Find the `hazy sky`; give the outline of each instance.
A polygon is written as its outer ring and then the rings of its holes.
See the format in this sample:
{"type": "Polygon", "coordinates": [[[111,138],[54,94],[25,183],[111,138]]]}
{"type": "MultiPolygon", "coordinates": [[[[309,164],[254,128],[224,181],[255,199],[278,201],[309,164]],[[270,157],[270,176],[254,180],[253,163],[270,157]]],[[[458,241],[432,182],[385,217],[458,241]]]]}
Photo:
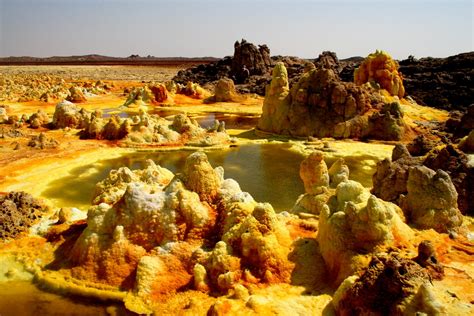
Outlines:
{"type": "Polygon", "coordinates": [[[243,38],[256,44],[267,43],[273,55],[292,55],[314,59],[323,50],[335,51],[340,58],[358,55],[364,56],[377,49],[384,49],[397,58],[405,58],[409,55],[442,57],[473,50],[474,15],[473,0],[391,0],[337,1],[272,0],[237,1],[229,0],[93,0],[0,0],[0,56],[38,56],[98,54],[114,56],[127,56],[131,54],[164,56],[210,56],[221,57],[232,54],[235,40],[243,38]]]}

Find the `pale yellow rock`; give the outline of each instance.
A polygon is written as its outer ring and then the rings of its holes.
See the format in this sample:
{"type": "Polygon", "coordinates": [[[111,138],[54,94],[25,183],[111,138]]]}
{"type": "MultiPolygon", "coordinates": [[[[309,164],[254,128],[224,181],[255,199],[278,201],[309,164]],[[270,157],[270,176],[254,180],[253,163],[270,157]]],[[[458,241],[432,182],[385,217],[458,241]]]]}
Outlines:
{"type": "Polygon", "coordinates": [[[354,181],[349,180],[340,183],[337,187],[335,195],[331,197],[320,213],[319,229],[317,238],[319,243],[322,255],[335,284],[340,284],[343,280],[368,264],[370,258],[366,254],[372,252],[376,249],[399,244],[407,244],[413,236],[412,230],[403,222],[401,209],[394,204],[381,200],[370,194],[369,190],[354,181]]]}
{"type": "Polygon", "coordinates": [[[267,87],[262,111],[262,115],[258,123],[258,128],[265,131],[276,132],[280,130],[279,126],[275,126],[276,122],[280,122],[284,120],[287,115],[290,102],[290,93],[287,69],[282,62],[277,62],[272,72],[272,81],[267,87]]]}
{"type": "Polygon", "coordinates": [[[304,184],[305,189],[306,193],[313,194],[317,194],[321,193],[321,187],[329,187],[329,176],[327,166],[324,160],[324,154],[320,151],[313,151],[306,159],[301,162],[300,169],[300,176],[304,184]]]}

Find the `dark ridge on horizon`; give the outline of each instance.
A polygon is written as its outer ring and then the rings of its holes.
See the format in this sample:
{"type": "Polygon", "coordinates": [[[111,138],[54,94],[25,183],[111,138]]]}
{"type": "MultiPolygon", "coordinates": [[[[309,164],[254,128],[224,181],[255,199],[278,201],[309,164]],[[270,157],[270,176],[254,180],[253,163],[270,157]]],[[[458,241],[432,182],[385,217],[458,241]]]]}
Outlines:
{"type": "MultiPolygon", "coordinates": [[[[76,65],[131,65],[154,66],[175,65],[184,64],[188,65],[195,64],[209,63],[217,61],[223,58],[209,56],[199,57],[184,57],[180,56],[174,57],[169,57],[141,56],[137,54],[133,54],[127,57],[117,57],[94,54],[89,54],[85,55],[59,56],[42,57],[18,56],[0,57],[0,65],[76,65]]],[[[419,60],[424,60],[428,59],[433,60],[451,59],[457,57],[474,53],[474,51],[469,51],[445,57],[414,57],[419,60]]],[[[361,56],[353,56],[346,58],[341,58],[340,61],[353,62],[360,62],[365,58],[361,56]]],[[[312,58],[303,58],[307,60],[312,60],[317,57],[312,58]]]]}
{"type": "Polygon", "coordinates": [[[149,55],[147,56],[131,55],[127,57],[116,57],[93,54],[86,55],[60,56],[42,57],[20,56],[0,57],[0,65],[151,65],[165,65],[188,64],[210,63],[218,60],[221,58],[211,57],[156,57],[149,55]]]}

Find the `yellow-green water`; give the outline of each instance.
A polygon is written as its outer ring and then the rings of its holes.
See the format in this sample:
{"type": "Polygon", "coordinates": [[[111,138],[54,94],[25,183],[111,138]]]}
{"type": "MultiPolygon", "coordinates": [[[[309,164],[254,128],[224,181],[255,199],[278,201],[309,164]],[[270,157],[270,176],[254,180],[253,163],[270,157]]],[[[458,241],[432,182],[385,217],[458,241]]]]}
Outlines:
{"type": "MultiPolygon", "coordinates": [[[[234,178],[240,185],[242,190],[250,193],[257,202],[270,202],[277,211],[281,211],[290,209],[300,194],[304,194],[304,188],[299,176],[299,166],[304,156],[293,151],[289,150],[290,144],[267,144],[246,145],[207,153],[210,162],[214,167],[221,166],[225,169],[225,178],[234,178]]],[[[95,184],[105,178],[111,169],[116,169],[122,166],[126,166],[132,169],[142,168],[145,160],[152,159],[158,164],[175,172],[179,172],[183,170],[186,157],[192,153],[189,151],[159,152],[139,152],[128,154],[116,159],[103,160],[96,163],[82,166],[71,170],[69,175],[54,181],[50,183],[42,194],[43,197],[51,199],[58,206],[78,207],[86,210],[90,202],[95,184]]],[[[367,161],[371,161],[370,165],[375,166],[375,157],[344,157],[351,171],[350,178],[360,182],[367,187],[371,186],[371,176],[375,169],[367,167],[367,161]]],[[[335,159],[327,159],[329,167],[335,159]]]]}
{"type": "Polygon", "coordinates": [[[54,315],[61,316],[98,316],[115,314],[118,315],[133,315],[127,312],[123,307],[112,303],[97,303],[92,300],[76,297],[68,297],[42,291],[29,281],[13,281],[9,282],[0,282],[0,316],[41,316],[46,315],[50,316],[54,315]]]}

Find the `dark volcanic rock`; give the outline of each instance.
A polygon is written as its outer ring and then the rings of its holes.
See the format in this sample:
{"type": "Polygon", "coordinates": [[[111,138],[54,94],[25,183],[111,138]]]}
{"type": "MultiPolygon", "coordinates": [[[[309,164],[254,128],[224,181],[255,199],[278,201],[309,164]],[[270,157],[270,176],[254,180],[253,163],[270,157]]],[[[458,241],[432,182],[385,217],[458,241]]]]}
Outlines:
{"type": "Polygon", "coordinates": [[[470,52],[444,58],[422,58],[418,60],[412,57],[399,62],[400,66],[399,71],[403,74],[406,93],[411,96],[420,104],[448,110],[464,109],[474,102],[474,52],[470,52]]]}
{"type": "Polygon", "coordinates": [[[261,45],[257,48],[254,44],[248,42],[242,38],[242,42],[236,41],[234,45],[234,53],[231,66],[231,75],[235,78],[238,83],[244,82],[250,75],[265,75],[269,70],[271,65],[270,50],[267,45],[261,45]]]}
{"type": "Polygon", "coordinates": [[[474,130],[474,104],[471,104],[464,113],[461,111],[451,111],[448,119],[445,124],[445,128],[446,132],[451,133],[456,137],[461,137],[465,136],[469,134],[471,130],[474,130]]]}
{"type": "Polygon", "coordinates": [[[337,304],[336,309],[338,315],[402,315],[404,307],[403,301],[416,293],[420,285],[430,281],[429,275],[419,264],[412,260],[400,258],[392,254],[387,257],[375,256],[370,263],[367,270],[351,287],[346,290],[341,299],[337,304]]]}
{"type": "Polygon", "coordinates": [[[421,135],[417,136],[412,142],[407,145],[407,148],[411,155],[416,156],[423,156],[425,155],[438,145],[441,144],[437,141],[427,138],[425,135],[421,134],[421,135]]]}
{"type": "Polygon", "coordinates": [[[226,77],[233,79],[237,92],[242,93],[255,93],[262,96],[265,96],[265,87],[271,82],[271,70],[275,63],[281,61],[287,67],[290,85],[298,81],[307,64],[312,64],[310,61],[295,57],[287,56],[276,56],[270,57],[270,51],[267,45],[259,45],[258,48],[253,44],[244,40],[235,42],[235,47],[234,56],[228,56],[216,62],[208,64],[204,64],[184,70],[179,71],[177,75],[173,78],[175,82],[186,85],[188,81],[194,82],[204,86],[215,85],[219,79],[226,77]]]}

